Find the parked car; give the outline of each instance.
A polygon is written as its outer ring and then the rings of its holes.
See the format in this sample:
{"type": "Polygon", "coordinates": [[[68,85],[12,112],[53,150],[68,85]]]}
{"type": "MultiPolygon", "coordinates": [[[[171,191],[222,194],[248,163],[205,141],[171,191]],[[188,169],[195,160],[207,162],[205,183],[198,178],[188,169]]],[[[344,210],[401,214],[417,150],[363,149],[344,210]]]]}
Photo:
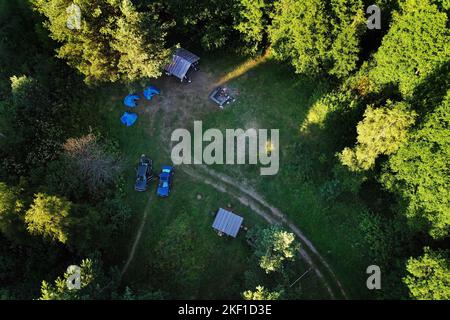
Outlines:
{"type": "Polygon", "coordinates": [[[173,183],[174,168],[170,166],[163,166],[163,167],[160,174],[159,175],[159,181],[157,189],[157,195],[161,197],[168,197],[173,183]]]}
{"type": "Polygon", "coordinates": [[[137,173],[135,185],[135,190],[141,192],[146,191],[150,182],[153,178],[153,161],[144,155],[141,155],[141,157],[138,164],[137,173]]]}

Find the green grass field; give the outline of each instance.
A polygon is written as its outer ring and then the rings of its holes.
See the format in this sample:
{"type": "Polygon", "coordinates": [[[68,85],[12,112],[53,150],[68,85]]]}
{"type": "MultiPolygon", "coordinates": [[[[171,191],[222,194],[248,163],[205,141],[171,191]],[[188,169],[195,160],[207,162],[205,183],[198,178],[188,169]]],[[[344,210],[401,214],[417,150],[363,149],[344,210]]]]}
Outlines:
{"type": "Polygon", "coordinates": [[[362,247],[362,235],[359,226],[359,213],[365,210],[365,206],[359,198],[345,194],[332,201],[325,201],[321,195],[320,189],[332,175],[331,166],[335,158],[335,153],[344,148],[337,143],[332,143],[340,138],[335,136],[332,127],[313,130],[306,134],[299,131],[314,102],[331,89],[327,83],[292,74],[290,69],[270,61],[253,69],[250,74],[236,79],[228,83],[240,91],[239,101],[219,115],[208,116],[203,123],[204,128],[247,128],[252,127],[280,129],[280,172],[275,176],[259,176],[259,166],[215,166],[215,170],[221,170],[234,177],[248,181],[273,204],[289,216],[306,234],[331,264],[350,296],[365,298],[369,293],[365,285],[366,275],[365,271],[370,262],[365,260],[366,248],[362,247]]]}
{"type": "MultiPolygon", "coordinates": [[[[164,290],[176,298],[239,298],[243,291],[249,289],[244,287],[244,274],[248,267],[251,250],[242,231],[237,239],[218,237],[211,227],[217,208],[231,205],[232,209],[244,216],[244,224],[249,227],[266,223],[249,208],[239,203],[236,199],[184,174],[180,170],[176,172],[173,192],[168,199],[159,199],[155,197],[156,182],[152,183],[151,190],[145,193],[136,193],[133,189],[135,165],[140,154],[145,153],[153,157],[156,173],[163,164],[170,163],[170,155],[164,147],[161,124],[167,115],[159,110],[153,113],[151,122],[142,110],[138,112],[142,115],[134,127],[124,128],[118,120],[124,109],[120,97],[128,93],[126,88],[115,88],[106,107],[102,106],[111,136],[118,139],[126,164],[126,198],[133,211],[127,234],[123,239],[117,239],[117,250],[110,255],[110,261],[120,266],[124,264],[145,210],[148,214],[144,229],[133,260],[122,282],[139,289],[164,290]]],[[[215,110],[213,105],[207,106],[213,110],[202,114],[203,128],[269,128],[280,129],[280,170],[277,176],[259,176],[259,166],[213,166],[214,169],[250,184],[272,204],[290,217],[314,244],[331,266],[351,298],[369,298],[369,292],[365,287],[365,268],[372,263],[365,260],[365,249],[361,244],[362,235],[358,226],[359,213],[364,210],[364,204],[357,198],[339,197],[330,202],[323,199],[320,192],[322,185],[329,179],[335,152],[339,146],[327,142],[333,130],[321,129],[305,134],[299,131],[314,102],[333,88],[325,82],[294,75],[287,67],[268,60],[227,83],[239,91],[238,102],[222,111],[215,110]]],[[[218,78],[227,74],[243,61],[240,57],[234,60],[211,57],[202,60],[202,69],[218,78]]],[[[313,275],[302,280],[303,298],[328,298],[313,275]]],[[[188,122],[187,128],[193,127],[188,122]]]]}

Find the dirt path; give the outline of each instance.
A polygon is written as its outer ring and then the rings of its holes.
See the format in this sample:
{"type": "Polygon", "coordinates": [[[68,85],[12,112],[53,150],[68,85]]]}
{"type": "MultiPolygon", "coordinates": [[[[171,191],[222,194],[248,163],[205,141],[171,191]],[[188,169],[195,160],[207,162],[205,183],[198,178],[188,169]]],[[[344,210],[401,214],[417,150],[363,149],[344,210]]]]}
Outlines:
{"type": "MultiPolygon", "coordinates": [[[[303,259],[314,271],[323,284],[332,299],[339,298],[348,298],[342,285],[330,266],[317,250],[312,243],[296,225],[288,219],[284,213],[270,204],[253,188],[224,174],[211,169],[205,166],[195,165],[197,166],[179,166],[182,170],[192,178],[209,185],[220,192],[225,193],[233,197],[271,224],[283,224],[297,236],[302,244],[299,253],[303,259]]],[[[170,154],[171,143],[170,136],[174,128],[189,127],[196,120],[202,119],[204,115],[213,112],[221,112],[210,106],[207,96],[217,82],[212,75],[207,72],[202,71],[195,74],[192,84],[186,86],[170,78],[163,78],[158,84],[165,93],[155,101],[158,108],[151,106],[145,109],[149,119],[154,124],[154,116],[157,109],[162,110],[164,114],[161,125],[161,146],[170,154]]],[[[149,209],[151,199],[150,198],[143,213],[142,221],[136,234],[135,239],[127,260],[122,270],[121,275],[125,273],[134,257],[136,249],[142,234],[149,209]]]]}
{"type": "Polygon", "coordinates": [[[152,199],[153,201],[153,196],[150,196],[145,207],[142,218],[141,223],[137,232],[135,236],[135,240],[134,241],[128,257],[127,260],[120,273],[120,278],[125,274],[129,267],[129,266],[135,255],[136,249],[142,235],[143,230],[145,225],[149,210],[152,199]]]}
{"type": "Polygon", "coordinates": [[[285,214],[265,201],[265,199],[252,188],[249,186],[237,181],[226,175],[212,170],[205,166],[199,166],[199,169],[203,170],[211,176],[234,187],[254,200],[258,202],[266,208],[269,209],[272,217],[289,227],[298,237],[301,241],[308,249],[320,262],[326,269],[327,271],[334,280],[338,286],[342,295],[347,299],[348,298],[344,289],[333,270],[323,257],[320,254],[313,244],[296,225],[289,220],[285,214]]]}
{"type": "Polygon", "coordinates": [[[332,288],[319,267],[312,258],[316,258],[326,270],[338,287],[341,296],[347,299],[347,296],[341,284],[331,268],[315,248],[309,239],[302,233],[300,229],[291,222],[288,219],[281,211],[267,203],[264,198],[250,187],[242,184],[223,174],[210,169],[205,166],[194,166],[196,168],[184,166],[181,167],[184,172],[193,178],[209,185],[221,192],[230,195],[238,200],[242,204],[250,208],[264,219],[271,224],[284,224],[298,237],[303,245],[299,250],[299,254],[303,259],[313,270],[324,285],[332,299],[336,298],[332,288]]]}

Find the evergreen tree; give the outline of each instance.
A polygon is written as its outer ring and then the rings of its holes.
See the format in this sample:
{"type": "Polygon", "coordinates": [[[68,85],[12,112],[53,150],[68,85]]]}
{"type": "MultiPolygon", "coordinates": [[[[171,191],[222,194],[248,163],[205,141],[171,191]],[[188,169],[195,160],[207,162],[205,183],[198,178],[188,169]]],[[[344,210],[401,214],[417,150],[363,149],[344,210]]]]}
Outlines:
{"type": "Polygon", "coordinates": [[[232,38],[234,29],[232,26],[234,17],[237,13],[235,4],[237,0],[167,0],[162,2],[165,8],[163,10],[166,22],[170,25],[170,37],[176,44],[181,38],[184,44],[199,45],[206,50],[212,50],[220,48],[224,46],[226,42],[232,38]]]}
{"type": "Polygon", "coordinates": [[[428,229],[430,234],[435,238],[441,238],[449,235],[450,227],[450,210],[448,204],[450,197],[450,174],[449,170],[450,148],[450,90],[444,102],[427,116],[422,126],[412,132],[407,142],[401,146],[397,153],[390,158],[382,177],[382,181],[388,189],[394,191],[407,201],[406,211],[412,225],[417,229],[421,230],[428,229]]]}
{"type": "Polygon", "coordinates": [[[304,1],[294,0],[279,0],[274,5],[274,11],[272,24],[269,29],[270,38],[275,58],[282,60],[289,60],[295,68],[296,72],[300,73],[315,74],[320,73],[324,65],[328,65],[330,58],[328,52],[332,42],[329,36],[329,24],[324,3],[320,0],[308,0],[304,1]]]}
{"type": "Polygon", "coordinates": [[[21,199],[17,188],[9,187],[4,183],[0,181],[0,232],[2,233],[11,240],[14,240],[15,236],[17,236],[17,228],[22,224],[23,214],[23,209],[24,205],[21,199]]]}
{"type": "Polygon", "coordinates": [[[376,65],[371,74],[372,81],[380,85],[397,84],[402,94],[409,97],[413,94],[416,87],[420,83],[437,68],[450,59],[450,32],[448,26],[448,17],[446,13],[439,11],[437,6],[429,0],[407,0],[401,3],[400,11],[394,12],[391,26],[389,31],[383,39],[382,44],[378,51],[374,56],[376,65]]]}
{"type": "Polygon", "coordinates": [[[344,77],[354,70],[359,57],[359,39],[362,33],[365,21],[361,0],[335,0],[330,3],[323,0],[277,0],[275,4],[272,24],[269,28],[270,39],[275,57],[281,60],[289,60],[295,68],[296,72],[316,75],[324,72],[328,72],[338,77],[344,77]]]}
{"type": "Polygon", "coordinates": [[[159,76],[169,53],[164,47],[165,32],[158,25],[157,17],[138,12],[130,0],[105,0],[93,2],[88,0],[78,0],[73,3],[69,0],[33,0],[34,8],[48,19],[45,23],[50,32],[52,38],[61,44],[57,51],[58,57],[65,60],[85,76],[88,82],[114,81],[121,80],[133,81],[142,78],[150,78],[159,76]]]}
{"type": "Polygon", "coordinates": [[[263,46],[267,36],[267,29],[269,22],[269,12],[272,6],[271,3],[265,0],[240,0],[238,5],[239,7],[239,15],[235,29],[239,31],[245,44],[247,45],[246,50],[251,53],[255,53],[263,46]]]}
{"type": "Polygon", "coordinates": [[[30,208],[25,215],[25,221],[27,225],[27,230],[34,235],[41,235],[46,238],[64,243],[67,243],[68,239],[68,229],[71,223],[70,214],[71,203],[64,199],[40,193],[35,195],[34,201],[30,208]]]}
{"type": "Polygon", "coordinates": [[[344,77],[348,75],[356,69],[359,58],[360,46],[360,38],[366,27],[362,1],[360,0],[332,0],[331,3],[333,15],[332,24],[333,43],[330,50],[332,61],[332,67],[329,72],[329,73],[339,77],[344,77]]]}

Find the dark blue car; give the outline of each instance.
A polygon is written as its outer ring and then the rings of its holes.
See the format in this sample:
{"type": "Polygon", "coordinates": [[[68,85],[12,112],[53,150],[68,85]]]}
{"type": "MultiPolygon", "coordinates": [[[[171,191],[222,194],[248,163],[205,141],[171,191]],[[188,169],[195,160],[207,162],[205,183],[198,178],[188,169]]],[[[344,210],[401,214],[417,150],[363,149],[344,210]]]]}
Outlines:
{"type": "Polygon", "coordinates": [[[163,167],[160,174],[159,175],[159,181],[157,189],[157,195],[161,197],[165,197],[169,196],[170,190],[172,186],[174,172],[174,168],[170,166],[163,166],[163,167]]]}
{"type": "Polygon", "coordinates": [[[141,155],[136,173],[136,177],[135,188],[136,191],[143,192],[147,190],[149,184],[153,178],[152,165],[153,164],[152,160],[145,156],[146,155],[141,155]]]}

